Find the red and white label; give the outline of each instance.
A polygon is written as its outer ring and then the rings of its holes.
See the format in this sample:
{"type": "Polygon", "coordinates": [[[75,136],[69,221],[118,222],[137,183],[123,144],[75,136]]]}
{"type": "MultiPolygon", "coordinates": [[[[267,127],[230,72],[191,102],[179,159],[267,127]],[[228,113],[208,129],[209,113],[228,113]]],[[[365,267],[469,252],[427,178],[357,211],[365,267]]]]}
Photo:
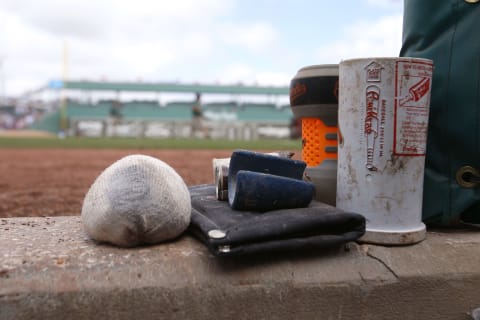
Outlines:
{"type": "Polygon", "coordinates": [[[394,149],[394,155],[413,156],[425,156],[426,152],[426,148],[430,100],[431,82],[433,70],[433,65],[427,62],[397,61],[395,73],[395,92],[394,149]]]}

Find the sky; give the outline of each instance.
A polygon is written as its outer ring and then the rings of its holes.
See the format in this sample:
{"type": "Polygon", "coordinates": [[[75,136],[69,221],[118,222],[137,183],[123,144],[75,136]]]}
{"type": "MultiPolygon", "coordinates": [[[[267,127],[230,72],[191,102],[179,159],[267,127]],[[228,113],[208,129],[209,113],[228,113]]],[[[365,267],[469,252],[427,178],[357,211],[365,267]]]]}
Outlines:
{"type": "Polygon", "coordinates": [[[65,78],[70,80],[166,82],[213,84],[235,84],[277,86],[288,86],[291,79],[300,68],[308,65],[336,63],[351,58],[382,56],[398,56],[401,45],[403,0],[354,0],[334,1],[312,0],[140,0],[0,0],[0,96],[17,96],[46,85],[52,80],[65,78]]]}

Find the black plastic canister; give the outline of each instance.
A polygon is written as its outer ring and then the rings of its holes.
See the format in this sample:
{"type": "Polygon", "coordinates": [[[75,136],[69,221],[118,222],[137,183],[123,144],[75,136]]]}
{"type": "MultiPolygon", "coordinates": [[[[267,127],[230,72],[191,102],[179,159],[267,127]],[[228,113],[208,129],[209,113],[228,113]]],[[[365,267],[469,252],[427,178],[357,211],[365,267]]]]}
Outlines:
{"type": "Polygon", "coordinates": [[[309,65],[300,69],[291,81],[290,86],[290,103],[293,114],[296,118],[301,119],[302,127],[302,160],[306,162],[305,179],[310,181],[315,185],[316,193],[315,199],[332,205],[336,204],[337,156],[338,112],[338,64],[309,65]]]}

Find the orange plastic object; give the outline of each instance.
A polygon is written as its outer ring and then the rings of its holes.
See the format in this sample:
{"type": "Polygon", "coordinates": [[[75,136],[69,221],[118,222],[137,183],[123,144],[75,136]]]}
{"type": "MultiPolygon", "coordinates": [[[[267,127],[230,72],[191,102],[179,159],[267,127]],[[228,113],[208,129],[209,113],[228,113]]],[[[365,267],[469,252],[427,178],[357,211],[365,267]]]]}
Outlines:
{"type": "Polygon", "coordinates": [[[337,154],[336,150],[337,144],[337,140],[332,138],[328,139],[328,136],[337,135],[338,133],[338,128],[326,126],[321,119],[315,118],[302,118],[302,138],[303,142],[302,149],[302,158],[309,167],[320,165],[324,159],[337,159],[337,154]]]}

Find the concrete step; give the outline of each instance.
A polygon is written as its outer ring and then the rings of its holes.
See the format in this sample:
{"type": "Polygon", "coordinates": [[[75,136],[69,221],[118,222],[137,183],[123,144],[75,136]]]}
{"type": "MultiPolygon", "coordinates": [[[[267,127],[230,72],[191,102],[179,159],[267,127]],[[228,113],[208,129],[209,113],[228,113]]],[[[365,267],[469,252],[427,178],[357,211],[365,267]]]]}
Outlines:
{"type": "Polygon", "coordinates": [[[471,319],[470,311],[480,306],[480,232],[466,230],[448,231],[429,231],[426,240],[413,246],[389,247],[352,243],[341,248],[320,252],[283,254],[221,259],[212,256],[203,245],[188,235],[167,244],[126,249],[96,243],[89,239],[83,231],[80,217],[47,217],[43,218],[16,218],[0,219],[0,319],[267,319],[471,319]]]}

